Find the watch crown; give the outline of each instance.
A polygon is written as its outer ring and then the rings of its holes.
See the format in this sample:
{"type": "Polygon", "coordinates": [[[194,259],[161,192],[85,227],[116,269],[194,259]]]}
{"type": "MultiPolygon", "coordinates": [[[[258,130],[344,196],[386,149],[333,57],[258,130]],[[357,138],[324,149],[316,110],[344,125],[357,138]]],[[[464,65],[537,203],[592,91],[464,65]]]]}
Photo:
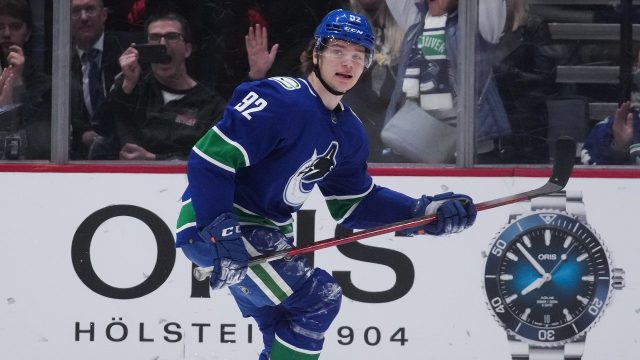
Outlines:
{"type": "Polygon", "coordinates": [[[625,272],[623,269],[619,268],[613,268],[612,271],[612,285],[613,289],[620,290],[624,288],[625,286],[625,272]]]}

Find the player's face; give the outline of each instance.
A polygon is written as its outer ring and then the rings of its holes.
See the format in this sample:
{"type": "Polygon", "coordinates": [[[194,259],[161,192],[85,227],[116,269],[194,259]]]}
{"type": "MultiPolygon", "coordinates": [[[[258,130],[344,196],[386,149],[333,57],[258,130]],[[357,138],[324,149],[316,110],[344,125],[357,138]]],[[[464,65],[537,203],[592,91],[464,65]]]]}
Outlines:
{"type": "Polygon", "coordinates": [[[339,40],[330,40],[317,54],[315,61],[317,61],[323,79],[337,91],[345,92],[352,88],[356,83],[364,70],[367,59],[367,55],[363,46],[358,45],[339,40]]]}

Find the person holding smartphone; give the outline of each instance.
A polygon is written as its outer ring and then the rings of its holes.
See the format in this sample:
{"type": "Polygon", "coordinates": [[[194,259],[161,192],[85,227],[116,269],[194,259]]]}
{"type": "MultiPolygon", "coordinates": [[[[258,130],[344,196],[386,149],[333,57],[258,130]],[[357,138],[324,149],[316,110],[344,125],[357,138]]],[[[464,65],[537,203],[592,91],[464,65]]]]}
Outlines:
{"type": "Polygon", "coordinates": [[[0,0],[0,153],[0,159],[33,159],[44,160],[49,158],[50,152],[50,119],[51,97],[51,79],[36,67],[34,60],[29,56],[27,49],[31,36],[33,25],[31,8],[26,0],[0,0]]]}
{"type": "Polygon", "coordinates": [[[192,55],[191,33],[187,20],[179,14],[169,13],[160,15],[152,15],[147,21],[145,28],[147,44],[143,46],[133,44],[118,58],[121,70],[107,99],[107,105],[113,114],[117,132],[109,144],[99,143],[90,150],[90,158],[118,158],[124,160],[149,160],[186,159],[192,146],[213,124],[223,113],[225,102],[223,98],[198,82],[187,73],[186,61],[192,55]],[[149,62],[150,71],[144,72],[142,64],[149,62]]]}

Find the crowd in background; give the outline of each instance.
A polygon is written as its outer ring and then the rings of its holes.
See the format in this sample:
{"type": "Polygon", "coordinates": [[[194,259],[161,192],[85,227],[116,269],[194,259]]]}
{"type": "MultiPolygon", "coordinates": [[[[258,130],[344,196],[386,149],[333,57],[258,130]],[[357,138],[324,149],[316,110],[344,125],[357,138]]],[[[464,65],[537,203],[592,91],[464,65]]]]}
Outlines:
{"type": "MultiPolygon", "coordinates": [[[[277,0],[71,0],[71,62],[69,112],[69,160],[184,160],[197,139],[219,119],[237,84],[272,76],[301,76],[300,55],[309,44],[318,21],[333,8],[349,8],[368,17],[376,35],[376,51],[373,63],[344,99],[362,121],[369,137],[371,163],[453,164],[456,158],[457,124],[468,119],[458,119],[458,45],[460,38],[458,0],[277,0]],[[151,49],[141,44],[164,45],[151,49]]],[[[620,22],[623,14],[619,5],[582,5],[578,2],[543,6],[527,0],[479,0],[476,57],[476,164],[547,164],[553,156],[553,138],[564,134],[576,137],[581,147],[576,161],[585,164],[610,165],[636,164],[640,147],[640,132],[636,96],[624,99],[619,84],[559,81],[559,68],[580,65],[620,65],[620,41],[569,40],[554,36],[548,24],[560,22],[591,24],[620,22]],[[607,115],[597,119],[588,113],[592,103],[616,104],[607,115]]],[[[60,70],[52,68],[52,3],[44,0],[0,0],[0,160],[48,160],[51,155],[52,74],[60,70]]],[[[634,24],[640,20],[640,10],[633,6],[630,16],[634,24]]]]}

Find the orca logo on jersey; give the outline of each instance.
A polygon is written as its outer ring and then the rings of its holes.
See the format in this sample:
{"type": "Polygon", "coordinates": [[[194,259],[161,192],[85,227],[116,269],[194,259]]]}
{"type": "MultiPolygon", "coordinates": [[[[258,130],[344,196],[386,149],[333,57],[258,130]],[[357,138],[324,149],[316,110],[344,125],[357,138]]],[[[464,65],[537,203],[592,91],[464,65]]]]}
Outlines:
{"type": "Polygon", "coordinates": [[[283,196],[284,201],[289,205],[296,207],[301,206],[308,197],[312,190],[315,183],[323,178],[333,169],[336,164],[336,155],[338,151],[338,143],[333,141],[322,155],[318,156],[315,150],[312,157],[301,165],[296,172],[289,180],[283,196]]]}

